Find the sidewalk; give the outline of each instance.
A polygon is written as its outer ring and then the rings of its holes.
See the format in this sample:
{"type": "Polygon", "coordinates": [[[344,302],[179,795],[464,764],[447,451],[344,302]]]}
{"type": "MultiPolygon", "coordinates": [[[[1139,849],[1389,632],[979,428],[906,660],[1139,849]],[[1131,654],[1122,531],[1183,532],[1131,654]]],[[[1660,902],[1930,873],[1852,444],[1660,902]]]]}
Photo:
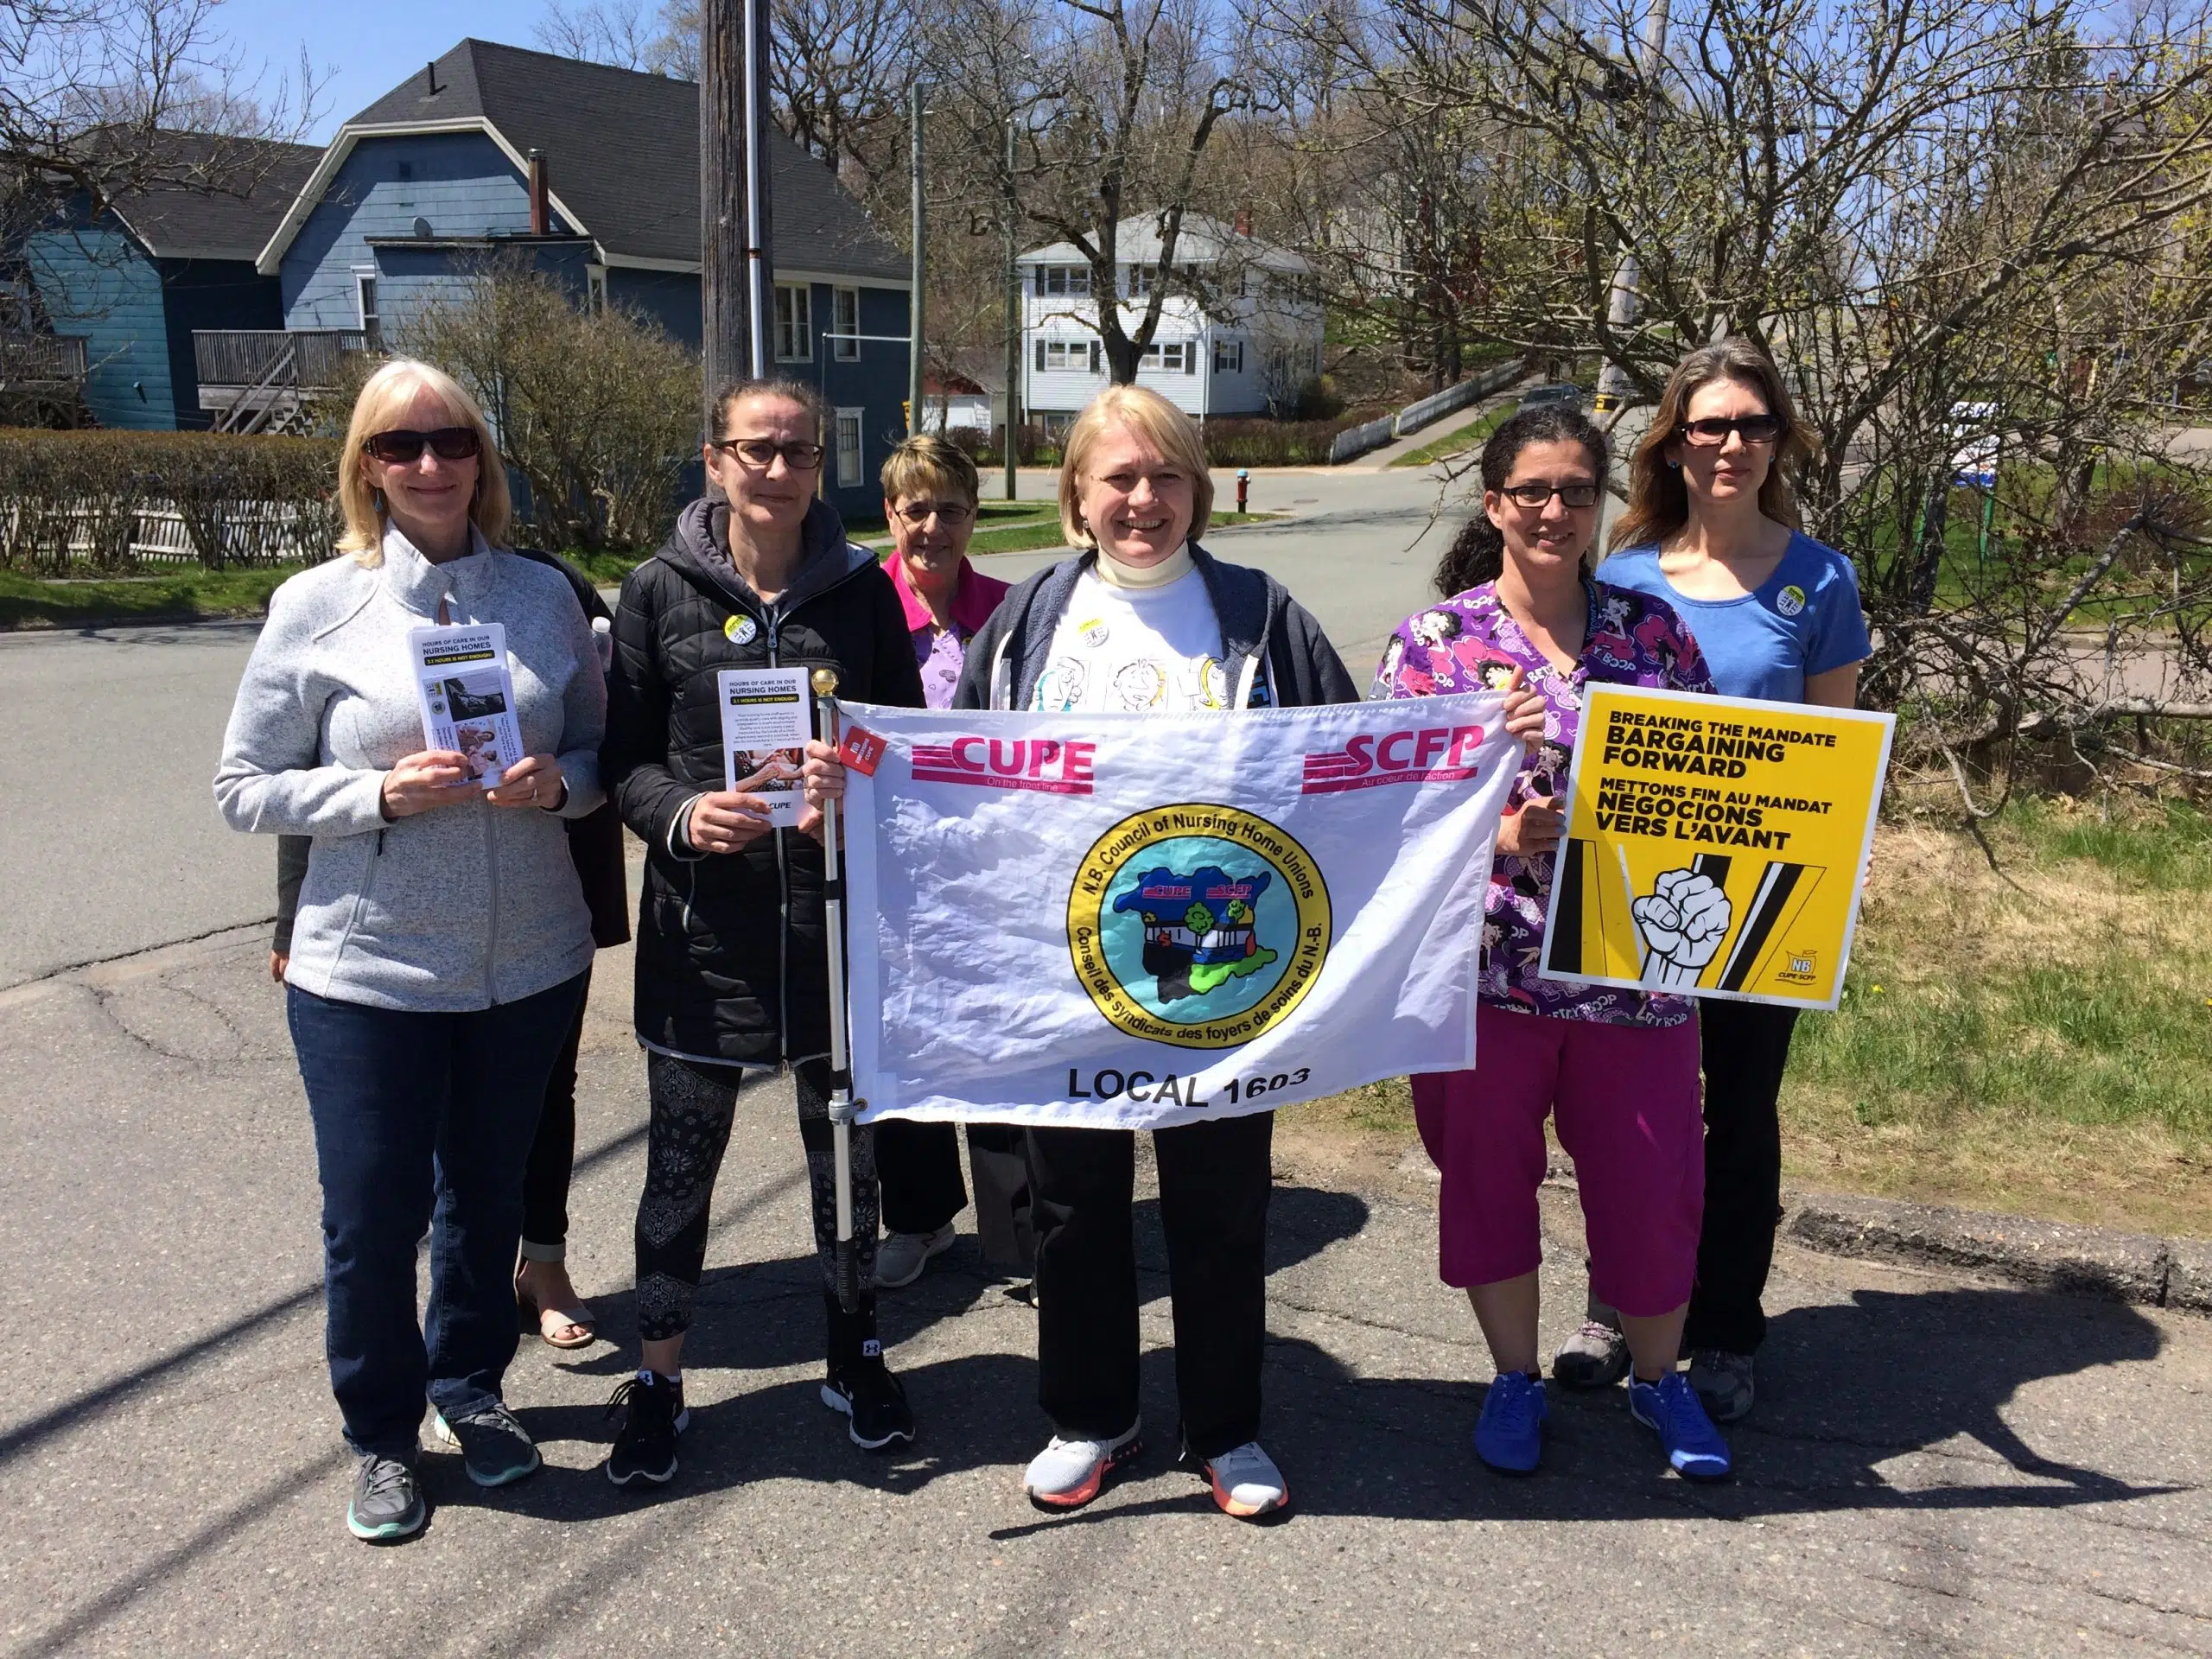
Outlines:
{"type": "MultiPolygon", "coordinates": [[[[445,1454],[429,1459],[433,1523],[410,1545],[370,1550],[342,1531],[347,1473],[323,1378],[315,1189],[305,1113],[257,929],[1,995],[0,1297],[12,1335],[0,1457],[17,1517],[0,1544],[9,1652],[671,1652],[976,1654],[1583,1652],[2070,1652],[2144,1645],[2212,1654],[2212,1320],[1784,1249],[1757,1415],[1735,1434],[1740,1478],[1714,1489],[1669,1478],[1621,1395],[1556,1398],[1543,1472],[1517,1483],[1482,1471],[1467,1445],[1485,1367],[1465,1301],[1434,1281],[1434,1217],[1416,1205],[1283,1179],[1274,1211],[1267,1438],[1291,1478],[1294,1513],[1272,1529],[1230,1522],[1173,1463],[1174,1422],[1164,1255],[1150,1204],[1141,1206],[1148,1452],[1128,1480],[1075,1516],[1045,1517],[1021,1501],[1018,1473],[1046,1431],[1034,1408],[1033,1317],[977,1271],[969,1237],[912,1289],[887,1297],[886,1334],[923,1422],[912,1454],[889,1462],[859,1454],[816,1398],[820,1310],[788,1089],[748,1094],[724,1171],[687,1385],[696,1409],[677,1483],[656,1500],[605,1482],[603,1403],[635,1351],[603,1344],[573,1357],[526,1344],[507,1387],[550,1466],[512,1489],[477,1494],[445,1454]]],[[[583,1062],[571,1267],[613,1336],[632,1332],[627,1243],[644,1155],[642,1069],[626,1034],[627,950],[602,956],[583,1062]]],[[[1546,1349],[1579,1315],[1580,1247],[1573,1211],[1553,1195],[1546,1349]]]]}

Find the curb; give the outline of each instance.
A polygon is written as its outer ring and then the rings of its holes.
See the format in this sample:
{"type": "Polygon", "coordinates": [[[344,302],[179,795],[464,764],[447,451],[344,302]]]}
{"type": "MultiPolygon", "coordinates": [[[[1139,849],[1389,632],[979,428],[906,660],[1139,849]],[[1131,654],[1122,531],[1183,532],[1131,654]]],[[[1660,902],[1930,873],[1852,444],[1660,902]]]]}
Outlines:
{"type": "MultiPolygon", "coordinates": [[[[2126,1233],[2101,1228],[1973,1211],[1937,1205],[1850,1196],[1785,1192],[1780,1237],[1824,1254],[1967,1271],[2037,1290],[2212,1315],[2212,1243],[2126,1233]]],[[[1433,1183],[1441,1179],[1417,1141],[1396,1165],[1399,1174],[1433,1183]]],[[[1544,1184],[1571,1190],[1575,1185],[1573,1162],[1554,1156],[1544,1184]]]]}

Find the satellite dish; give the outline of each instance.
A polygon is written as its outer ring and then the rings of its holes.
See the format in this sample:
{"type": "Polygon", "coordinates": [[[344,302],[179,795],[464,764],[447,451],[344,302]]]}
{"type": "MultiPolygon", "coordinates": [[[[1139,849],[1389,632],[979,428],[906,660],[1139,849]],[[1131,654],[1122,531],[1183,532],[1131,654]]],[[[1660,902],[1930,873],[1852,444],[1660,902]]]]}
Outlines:
{"type": "Polygon", "coordinates": [[[429,239],[433,233],[432,226],[427,218],[418,216],[414,219],[412,225],[412,235],[418,239],[429,239]]]}

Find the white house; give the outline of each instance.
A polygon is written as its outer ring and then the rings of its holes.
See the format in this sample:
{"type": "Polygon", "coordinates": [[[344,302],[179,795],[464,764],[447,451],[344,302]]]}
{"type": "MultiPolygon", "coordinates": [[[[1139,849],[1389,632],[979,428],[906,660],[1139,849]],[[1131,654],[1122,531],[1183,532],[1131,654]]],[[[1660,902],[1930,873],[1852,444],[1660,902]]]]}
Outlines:
{"type": "MultiPolygon", "coordinates": [[[[1268,245],[1217,220],[1194,214],[1185,217],[1175,249],[1179,278],[1163,301],[1160,320],[1136,378],[1197,417],[1287,413],[1301,389],[1320,372],[1325,319],[1311,265],[1297,254],[1268,245]]],[[[1064,242],[1030,251],[1020,258],[1023,286],[1023,408],[1030,417],[1059,428],[1109,384],[1090,266],[1074,245],[1064,242]]],[[[1124,327],[1133,331],[1141,321],[1162,242],[1155,214],[1128,217],[1117,227],[1117,289],[1124,327]]]]}

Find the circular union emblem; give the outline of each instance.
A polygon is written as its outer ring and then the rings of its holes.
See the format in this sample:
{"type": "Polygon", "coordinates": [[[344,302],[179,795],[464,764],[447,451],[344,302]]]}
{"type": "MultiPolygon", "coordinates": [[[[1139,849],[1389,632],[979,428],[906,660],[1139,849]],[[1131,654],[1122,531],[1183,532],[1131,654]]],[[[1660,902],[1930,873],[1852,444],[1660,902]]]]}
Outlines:
{"type": "Polygon", "coordinates": [[[1090,1000],[1109,1023],[1132,1037],[1191,1048],[1223,1050],[1249,1042],[1294,1008],[1319,977],[1332,943],[1331,899],[1317,863],[1299,842],[1272,823],[1240,809],[1204,803],[1161,806],[1124,818],[1098,837],[1078,864],[1068,900],[1067,931],[1075,970],[1090,1000]]]}
{"type": "Polygon", "coordinates": [[[750,643],[758,636],[758,623],[750,615],[731,615],[722,626],[726,636],[733,644],[742,646],[750,643]]]}
{"type": "Polygon", "coordinates": [[[1777,596],[1777,608],[1783,617],[1795,617],[1805,608],[1806,596],[1801,587],[1793,584],[1785,587],[1777,596]]]}

